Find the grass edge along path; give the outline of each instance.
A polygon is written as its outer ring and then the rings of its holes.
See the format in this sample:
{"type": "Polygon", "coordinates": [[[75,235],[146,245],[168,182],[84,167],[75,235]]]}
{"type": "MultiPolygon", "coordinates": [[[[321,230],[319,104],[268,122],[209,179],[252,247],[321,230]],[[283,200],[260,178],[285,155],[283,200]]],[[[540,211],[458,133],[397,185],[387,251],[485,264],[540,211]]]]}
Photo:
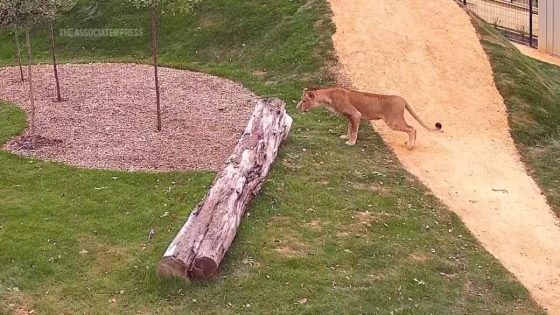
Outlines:
{"type": "Polygon", "coordinates": [[[528,171],[536,181],[543,191],[552,209],[560,216],[560,67],[525,56],[499,33],[499,31],[473,16],[473,22],[481,37],[481,42],[491,62],[497,87],[503,98],[508,110],[511,133],[524,162],[528,167],[528,171]]]}

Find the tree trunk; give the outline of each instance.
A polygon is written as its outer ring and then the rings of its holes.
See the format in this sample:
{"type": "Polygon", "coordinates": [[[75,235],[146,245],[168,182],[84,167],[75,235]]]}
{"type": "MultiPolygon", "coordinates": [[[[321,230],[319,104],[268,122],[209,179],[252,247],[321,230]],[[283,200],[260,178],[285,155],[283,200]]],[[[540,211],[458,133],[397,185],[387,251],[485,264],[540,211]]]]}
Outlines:
{"type": "Polygon", "coordinates": [[[15,39],[17,51],[17,60],[20,72],[21,82],[24,82],[24,75],[23,68],[21,60],[21,51],[19,41],[19,34],[17,25],[15,26],[14,27],[15,35],[15,39]]]}
{"type": "Polygon", "coordinates": [[[62,101],[59,78],[58,73],[57,67],[56,52],[56,40],[53,28],[53,22],[49,22],[50,33],[50,37],[52,52],[53,66],[56,85],[57,101],[60,102],[62,101]]]}
{"type": "Polygon", "coordinates": [[[287,138],[293,119],[286,113],[284,102],[278,99],[259,100],[246,129],[233,152],[226,162],[223,169],[216,177],[212,186],[203,200],[194,210],[165,253],[159,264],[157,272],[162,277],[179,277],[185,279],[206,279],[215,275],[219,265],[230,246],[236,234],[248,204],[258,192],[268,172],[276,157],[281,142],[287,138]]]}
{"type": "Polygon", "coordinates": [[[35,148],[37,140],[36,130],[35,117],[35,108],[34,91],[32,75],[32,53],[30,37],[30,29],[28,26],[25,31],[26,38],[26,42],[28,54],[28,72],[29,92],[29,96],[31,105],[30,124],[30,129],[32,140],[32,147],[35,148]]]}
{"type": "Polygon", "coordinates": [[[152,44],[152,50],[153,58],[154,72],[156,95],[156,104],[157,126],[157,130],[160,131],[162,130],[161,115],[161,107],[160,90],[158,72],[158,19],[159,7],[157,1],[151,6],[151,22],[152,44]]]}

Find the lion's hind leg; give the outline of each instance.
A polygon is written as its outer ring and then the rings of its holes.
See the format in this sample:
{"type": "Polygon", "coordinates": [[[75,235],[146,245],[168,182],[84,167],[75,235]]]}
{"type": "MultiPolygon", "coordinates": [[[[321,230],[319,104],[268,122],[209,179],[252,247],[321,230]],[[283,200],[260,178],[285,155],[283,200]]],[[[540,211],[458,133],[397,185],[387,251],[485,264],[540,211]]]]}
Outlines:
{"type": "Polygon", "coordinates": [[[404,119],[399,121],[386,122],[388,126],[392,129],[397,131],[401,131],[407,133],[409,137],[409,139],[406,143],[406,145],[409,149],[413,149],[415,145],[416,137],[417,132],[415,128],[407,124],[405,120],[404,119]]]}

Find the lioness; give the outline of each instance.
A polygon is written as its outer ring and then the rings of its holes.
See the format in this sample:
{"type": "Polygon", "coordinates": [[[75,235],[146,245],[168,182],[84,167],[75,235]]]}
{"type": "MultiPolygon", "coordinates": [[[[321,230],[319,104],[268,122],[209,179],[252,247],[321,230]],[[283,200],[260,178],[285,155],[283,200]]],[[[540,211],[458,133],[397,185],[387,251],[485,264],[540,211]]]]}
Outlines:
{"type": "Polygon", "coordinates": [[[416,137],[416,130],[405,121],[404,114],[405,109],[425,128],[431,131],[440,131],[442,127],[440,123],[436,123],[436,128],[430,128],[420,119],[409,104],[400,96],[374,94],[356,91],[344,88],[334,87],[335,88],[315,89],[305,89],[302,99],[297,105],[297,109],[304,112],[323,106],[332,112],[345,116],[349,121],[347,134],[340,137],[342,139],[348,140],[345,144],[352,145],[356,144],[359,125],[362,120],[369,120],[373,128],[373,120],[383,119],[388,126],[392,129],[405,132],[409,135],[409,139],[406,144],[409,149],[414,148],[416,137]]]}

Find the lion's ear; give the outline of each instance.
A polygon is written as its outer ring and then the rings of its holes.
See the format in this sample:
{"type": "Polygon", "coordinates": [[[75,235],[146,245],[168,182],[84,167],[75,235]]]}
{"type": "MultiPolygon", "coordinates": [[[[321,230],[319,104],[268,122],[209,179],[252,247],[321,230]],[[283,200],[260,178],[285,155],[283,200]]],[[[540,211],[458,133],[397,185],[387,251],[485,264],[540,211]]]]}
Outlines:
{"type": "Polygon", "coordinates": [[[307,91],[306,93],[306,97],[310,99],[314,99],[316,96],[315,92],[311,91],[307,91]]]}

